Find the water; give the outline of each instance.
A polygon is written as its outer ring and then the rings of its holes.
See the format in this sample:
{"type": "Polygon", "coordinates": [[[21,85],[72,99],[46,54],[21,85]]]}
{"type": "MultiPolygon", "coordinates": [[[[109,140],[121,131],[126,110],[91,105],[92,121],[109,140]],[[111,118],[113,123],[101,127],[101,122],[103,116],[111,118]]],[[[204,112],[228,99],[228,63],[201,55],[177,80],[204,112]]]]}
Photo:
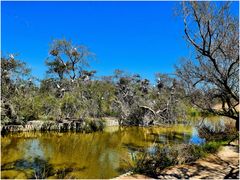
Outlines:
{"type": "Polygon", "coordinates": [[[204,142],[198,135],[196,129],[190,126],[175,125],[170,127],[128,127],[124,128],[116,127],[108,127],[102,132],[98,132],[86,134],[82,133],[64,133],[48,132],[44,133],[36,132],[27,132],[12,134],[2,137],[1,138],[1,166],[2,170],[1,174],[1,178],[24,178],[86,178],[111,178],[116,177],[128,170],[131,166],[136,158],[138,152],[145,148],[150,153],[155,153],[154,145],[158,144],[175,143],[193,143],[198,144],[204,142]]]}

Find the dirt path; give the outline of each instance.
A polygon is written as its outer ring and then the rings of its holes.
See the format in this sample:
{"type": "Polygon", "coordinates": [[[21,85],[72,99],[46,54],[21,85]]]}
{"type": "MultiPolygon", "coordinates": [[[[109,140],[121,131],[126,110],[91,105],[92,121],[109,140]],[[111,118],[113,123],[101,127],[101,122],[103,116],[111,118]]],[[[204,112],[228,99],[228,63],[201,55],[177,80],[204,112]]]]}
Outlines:
{"type": "Polygon", "coordinates": [[[154,179],[149,177],[148,177],[144,175],[138,174],[126,173],[128,174],[124,174],[114,179],[154,179]]]}
{"type": "MultiPolygon", "coordinates": [[[[222,179],[239,179],[239,151],[238,146],[223,146],[218,153],[209,155],[205,158],[197,160],[196,162],[190,165],[182,165],[171,167],[168,168],[164,170],[158,178],[161,179],[180,179],[178,178],[187,179],[222,179]]],[[[134,175],[129,175],[123,176],[125,175],[118,177],[121,179],[148,179],[148,177],[141,175],[136,174],[134,175]]]]}

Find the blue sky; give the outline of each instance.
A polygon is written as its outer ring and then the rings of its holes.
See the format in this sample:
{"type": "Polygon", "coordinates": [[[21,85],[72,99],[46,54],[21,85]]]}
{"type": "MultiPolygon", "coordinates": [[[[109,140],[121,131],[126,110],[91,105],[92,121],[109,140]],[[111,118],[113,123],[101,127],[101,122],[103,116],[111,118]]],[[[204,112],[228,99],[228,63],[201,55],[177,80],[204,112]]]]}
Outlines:
{"type": "MultiPolygon", "coordinates": [[[[138,73],[143,77],[154,81],[154,74],[158,72],[165,73],[170,73],[174,71],[174,66],[181,57],[191,56],[190,51],[184,39],[183,24],[182,20],[178,17],[174,16],[174,9],[180,2],[2,2],[2,14],[1,18],[2,26],[2,37],[1,41],[3,54],[14,53],[19,53],[19,58],[27,63],[32,69],[32,74],[40,78],[44,78],[46,69],[44,62],[48,55],[49,46],[53,39],[59,39],[63,38],[70,39],[76,44],[83,44],[89,47],[90,50],[96,54],[96,60],[90,63],[92,68],[98,71],[97,75],[111,75],[115,69],[121,69],[131,73],[138,73]]],[[[235,6],[233,11],[238,12],[238,6],[235,6]]]]}

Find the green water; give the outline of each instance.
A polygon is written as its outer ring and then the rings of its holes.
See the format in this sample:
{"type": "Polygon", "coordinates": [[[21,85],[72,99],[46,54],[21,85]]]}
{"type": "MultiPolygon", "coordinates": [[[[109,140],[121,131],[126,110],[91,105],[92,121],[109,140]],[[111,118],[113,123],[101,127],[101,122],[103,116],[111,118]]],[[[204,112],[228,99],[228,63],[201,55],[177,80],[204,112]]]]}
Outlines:
{"type": "Polygon", "coordinates": [[[164,127],[129,127],[125,128],[115,127],[108,127],[102,132],[98,132],[86,134],[82,133],[64,133],[48,132],[44,133],[36,132],[27,132],[12,134],[2,137],[1,138],[1,178],[62,178],[111,178],[116,177],[128,170],[134,163],[132,160],[137,154],[139,149],[143,148],[152,151],[154,144],[159,143],[163,145],[167,143],[197,143],[201,141],[197,134],[196,129],[190,126],[186,126],[176,125],[178,126],[164,127]]]}

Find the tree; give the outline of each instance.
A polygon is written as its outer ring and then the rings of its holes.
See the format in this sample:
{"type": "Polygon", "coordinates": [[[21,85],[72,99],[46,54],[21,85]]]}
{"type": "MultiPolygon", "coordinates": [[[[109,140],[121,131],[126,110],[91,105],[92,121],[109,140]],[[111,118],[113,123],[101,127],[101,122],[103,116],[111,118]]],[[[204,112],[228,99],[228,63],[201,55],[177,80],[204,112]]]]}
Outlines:
{"type": "Polygon", "coordinates": [[[66,77],[72,79],[70,80],[75,80],[76,78],[80,78],[84,69],[83,70],[84,67],[89,65],[89,60],[93,57],[93,53],[90,52],[86,46],[80,45],[73,45],[71,41],[68,41],[64,39],[65,40],[54,40],[52,44],[51,43],[50,53],[50,57],[46,59],[46,64],[49,68],[48,73],[51,74],[56,74],[59,78],[61,80],[66,77]]]}
{"type": "Polygon", "coordinates": [[[194,50],[196,59],[195,61],[187,60],[185,59],[180,66],[176,67],[177,75],[184,81],[192,100],[194,104],[203,110],[214,114],[226,116],[236,120],[236,128],[239,129],[239,48],[239,26],[237,17],[230,13],[230,2],[182,2],[182,11],[184,22],[184,30],[187,41],[194,50]],[[215,108],[217,104],[221,104],[221,108],[215,108]]]}
{"type": "Polygon", "coordinates": [[[187,99],[183,97],[185,97],[185,93],[184,88],[181,82],[174,77],[175,76],[172,77],[173,74],[168,74],[158,73],[156,74],[157,84],[155,90],[155,95],[154,99],[156,103],[154,109],[156,109],[156,112],[158,116],[160,116],[164,123],[177,123],[179,118],[181,120],[186,118],[186,109],[187,99]]]}
{"type": "Polygon", "coordinates": [[[30,69],[25,66],[27,65],[23,62],[15,58],[13,54],[10,54],[9,57],[1,57],[1,93],[3,98],[9,98],[12,94],[17,88],[16,84],[20,82],[19,81],[25,78],[29,75],[30,71],[30,69]]]}
{"type": "Polygon", "coordinates": [[[28,88],[25,86],[30,84],[31,79],[26,80],[29,76],[30,71],[29,67],[28,69],[25,63],[15,58],[15,55],[11,54],[7,57],[1,57],[1,116],[2,122],[0,123],[19,123],[18,121],[19,119],[16,111],[16,107],[12,100],[14,97],[20,95],[20,93],[21,89],[26,88],[28,88]]]}

